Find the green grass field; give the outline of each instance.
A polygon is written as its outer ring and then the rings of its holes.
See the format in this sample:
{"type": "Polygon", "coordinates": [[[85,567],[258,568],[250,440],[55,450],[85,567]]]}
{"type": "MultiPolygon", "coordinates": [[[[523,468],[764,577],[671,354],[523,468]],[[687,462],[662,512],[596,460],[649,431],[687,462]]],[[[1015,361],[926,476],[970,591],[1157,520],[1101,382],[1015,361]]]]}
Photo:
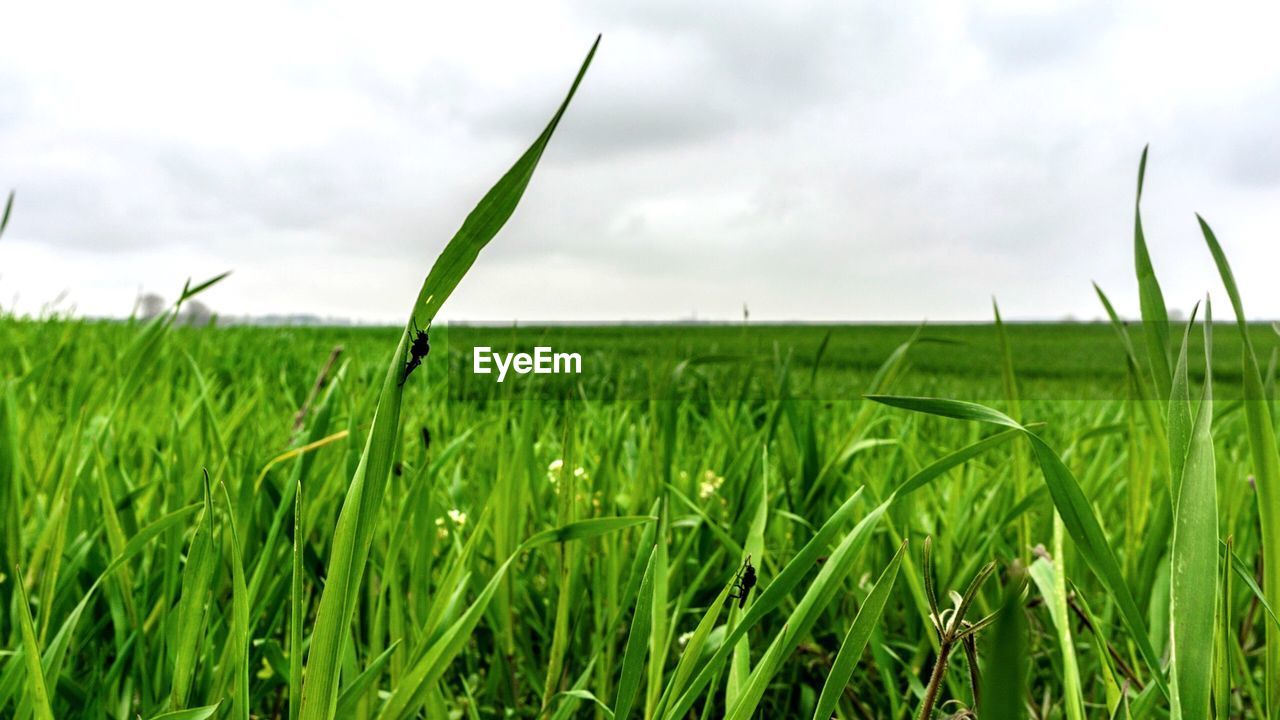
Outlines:
{"type": "MultiPolygon", "coordinates": [[[[1280,467],[1274,422],[1275,334],[1269,326],[1169,322],[1139,226],[1134,242],[1143,324],[870,326],[431,327],[433,350],[406,380],[414,327],[426,327],[519,201],[559,115],[474,211],[428,273],[401,329],[176,327],[176,309],[145,323],[0,318],[0,638],[0,717],[26,718],[663,718],[1273,718],[1280,709],[1280,572],[1280,467]],[[584,354],[582,375],[485,380],[467,375],[467,353],[480,344],[526,348],[539,342],[584,354]],[[748,562],[758,582],[743,586],[748,562]]],[[[1204,234],[1225,280],[1217,317],[1244,314],[1225,258],[1207,225],[1204,234]]]]}
{"type": "MultiPolygon", "coordinates": [[[[758,717],[811,716],[850,624],[903,539],[909,542],[891,592],[834,710],[844,717],[910,717],[916,711],[938,647],[930,626],[920,549],[930,535],[938,593],[962,588],[988,560],[1002,569],[975,597],[974,620],[998,608],[1014,561],[1064,585],[1032,584],[1022,601],[1027,613],[1025,674],[1042,717],[1066,716],[1069,666],[1087,717],[1102,713],[1128,679],[1130,695],[1157,687],[1109,595],[1059,524],[1034,461],[1013,437],[976,425],[897,411],[861,399],[865,391],[919,393],[985,402],[1043,427],[1093,506],[1158,653],[1168,646],[1169,537],[1162,449],[1138,404],[1124,397],[1124,347],[1107,325],[1013,325],[1007,335],[1019,387],[1035,385],[1044,396],[1002,399],[1000,345],[991,326],[933,326],[920,333],[906,326],[452,328],[405,391],[387,491],[369,540],[369,557],[341,667],[342,717],[378,717],[388,692],[404,687],[420,658],[497,578],[487,605],[404,714],[595,716],[594,698],[613,708],[638,607],[648,615],[635,709],[654,717],[693,661],[705,661],[743,617],[736,605],[720,612],[695,659],[684,656],[700,621],[714,615],[748,548],[768,589],[852,495],[849,516],[820,547],[822,556],[911,476],[977,442],[981,451],[890,506],[857,540],[857,552],[762,689],[758,717]],[[454,387],[474,344],[526,346],[546,342],[584,354],[583,387],[605,379],[618,396],[555,398],[564,388],[530,376],[454,387]],[[519,542],[546,529],[617,516],[662,518],[594,537],[517,553],[519,542]],[[1060,626],[1053,604],[1071,610],[1060,626]]],[[[21,566],[56,717],[83,706],[88,716],[123,717],[234,700],[239,672],[248,672],[247,703],[255,717],[288,716],[292,651],[290,621],[298,611],[306,649],[334,544],[336,517],[364,449],[394,328],[177,328],[159,324],[10,320],[3,322],[5,515],[5,565],[21,566]],[[193,611],[187,590],[201,527],[211,547],[193,611]],[[178,675],[183,630],[191,630],[189,670],[178,675]],[[292,598],[295,558],[302,592],[292,598]]],[[[1242,562],[1252,568],[1260,552],[1243,402],[1221,402],[1215,426],[1219,515],[1242,562]]],[[[693,711],[717,718],[733,703],[795,615],[821,564],[809,557],[807,573],[758,620],[696,698],[693,711]]],[[[1241,712],[1261,700],[1261,629],[1268,618],[1242,577],[1230,586],[1233,704],[1241,712]]],[[[30,712],[19,628],[13,612],[0,628],[13,642],[0,689],[8,714],[30,712]]],[[[967,668],[958,655],[941,688],[951,710],[974,703],[967,668]]],[[[990,629],[975,638],[979,666],[995,652],[990,629]]],[[[1227,327],[1217,329],[1217,364],[1230,364],[1227,327]]],[[[0,586],[19,615],[14,572],[0,586]]]]}

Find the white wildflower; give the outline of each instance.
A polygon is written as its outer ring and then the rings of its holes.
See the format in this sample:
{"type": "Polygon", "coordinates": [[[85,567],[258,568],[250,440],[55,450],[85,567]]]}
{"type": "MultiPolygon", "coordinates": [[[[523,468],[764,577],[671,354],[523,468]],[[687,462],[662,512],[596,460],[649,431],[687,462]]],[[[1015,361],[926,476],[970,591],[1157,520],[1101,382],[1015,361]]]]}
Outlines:
{"type": "Polygon", "coordinates": [[[724,482],[724,477],[717,475],[713,470],[706,470],[699,484],[699,495],[701,499],[706,500],[716,493],[724,482]]]}

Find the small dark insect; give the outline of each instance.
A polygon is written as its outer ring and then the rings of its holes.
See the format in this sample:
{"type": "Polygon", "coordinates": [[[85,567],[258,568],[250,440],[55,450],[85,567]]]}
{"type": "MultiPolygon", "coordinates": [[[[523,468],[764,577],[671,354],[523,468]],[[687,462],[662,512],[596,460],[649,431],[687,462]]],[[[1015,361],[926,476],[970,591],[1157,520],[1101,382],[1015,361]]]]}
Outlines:
{"type": "Polygon", "coordinates": [[[430,345],[427,333],[426,331],[417,329],[416,320],[412,325],[415,333],[410,350],[410,357],[405,366],[400,384],[402,387],[409,375],[419,366],[430,351],[430,345]]]}
{"type": "Polygon", "coordinates": [[[739,608],[744,608],[748,597],[751,591],[756,584],[756,574],[755,569],[751,562],[751,558],[749,554],[745,560],[743,566],[736,575],[733,584],[733,590],[735,591],[728,596],[729,599],[739,599],[739,608]]]}
{"type": "Polygon", "coordinates": [[[425,426],[421,426],[421,437],[424,449],[429,449],[431,442],[431,437],[429,429],[425,426]]]}

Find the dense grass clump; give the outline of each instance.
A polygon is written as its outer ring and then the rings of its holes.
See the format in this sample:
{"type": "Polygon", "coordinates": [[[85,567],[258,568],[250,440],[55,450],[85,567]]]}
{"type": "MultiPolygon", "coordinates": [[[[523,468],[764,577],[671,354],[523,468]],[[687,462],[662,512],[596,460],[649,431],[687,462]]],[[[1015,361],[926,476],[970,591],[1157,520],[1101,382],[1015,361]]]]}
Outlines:
{"type": "MultiPolygon", "coordinates": [[[[908,327],[894,326],[434,328],[426,365],[402,383],[415,328],[426,328],[482,248],[510,217],[565,108],[473,213],[429,273],[402,329],[176,327],[177,309],[144,323],[0,317],[0,639],[0,717],[595,718],[1266,717],[1279,701],[1274,640],[1280,573],[1263,572],[1280,546],[1273,402],[1275,338],[1266,327],[1214,328],[1209,303],[1189,323],[1170,323],[1138,221],[1134,240],[1144,323],[1097,324],[908,327]],[[582,376],[480,382],[465,371],[473,346],[547,343],[584,354],[582,376]],[[749,559],[760,581],[744,601],[735,580],[749,559]]],[[[1203,229],[1237,317],[1245,316],[1224,253],[1206,224],[1203,229]]]]}

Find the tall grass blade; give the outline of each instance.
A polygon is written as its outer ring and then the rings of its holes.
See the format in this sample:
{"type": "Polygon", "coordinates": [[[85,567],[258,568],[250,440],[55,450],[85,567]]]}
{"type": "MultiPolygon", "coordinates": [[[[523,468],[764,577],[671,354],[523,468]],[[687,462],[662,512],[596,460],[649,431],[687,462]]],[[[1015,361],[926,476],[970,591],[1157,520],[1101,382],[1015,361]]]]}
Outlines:
{"type": "Polygon", "coordinates": [[[1026,706],[1029,659],[1027,625],[1022,600],[1025,570],[1017,568],[1018,572],[1011,572],[1010,582],[1006,587],[1003,601],[987,641],[990,649],[982,671],[982,693],[983,703],[980,708],[983,720],[1023,720],[1027,717],[1026,706]]]}
{"type": "Polygon", "coordinates": [[[858,488],[828,519],[767,586],[762,589],[737,624],[726,636],[721,646],[694,677],[689,686],[666,710],[665,718],[672,720],[685,717],[697,698],[723,667],[736,642],[768,613],[782,603],[824,553],[844,523],[850,519],[864,489],[858,488]]]}
{"type": "Polygon", "coordinates": [[[503,562],[477,596],[458,619],[436,637],[402,678],[378,716],[383,720],[398,720],[409,716],[425,701],[427,690],[431,688],[468,641],[513,562],[523,552],[552,543],[591,538],[644,523],[652,522],[654,518],[646,516],[605,518],[577,521],[561,527],[535,534],[519,546],[516,551],[503,562]]]}
{"type": "Polygon", "coordinates": [[[845,579],[852,571],[856,560],[888,506],[887,502],[878,506],[865,516],[837,545],[787,619],[783,630],[775,636],[763,659],[752,671],[739,698],[726,717],[730,720],[745,720],[753,716],[764,693],[785,658],[793,652],[840,589],[845,579]]]}
{"type": "Polygon", "coordinates": [[[667,702],[673,697],[678,697],[686,687],[695,667],[695,663],[701,656],[708,639],[714,629],[724,607],[734,586],[726,584],[717,597],[712,602],[687,642],[681,654],[671,680],[658,707],[657,715],[661,716],[667,702]]]}
{"type": "Polygon", "coordinates": [[[180,295],[179,304],[194,297],[228,277],[232,271],[226,271],[205,281],[198,283],[194,286],[191,286],[189,280],[180,295]]]}
{"type": "Polygon", "coordinates": [[[205,622],[205,606],[209,599],[210,587],[217,564],[217,554],[213,544],[213,527],[214,513],[208,472],[204,472],[204,506],[195,534],[191,542],[183,575],[181,591],[171,632],[174,662],[174,670],[170,700],[170,710],[183,710],[187,702],[198,657],[196,651],[202,639],[205,622]]]}
{"type": "Polygon", "coordinates": [[[17,599],[20,605],[18,615],[20,627],[24,661],[26,665],[28,696],[37,720],[53,720],[54,716],[52,712],[49,693],[41,660],[42,655],[33,624],[21,568],[15,566],[14,584],[18,590],[17,599]]]}
{"type": "MultiPolygon", "coordinates": [[[[1277,448],[1276,432],[1258,361],[1249,332],[1248,322],[1234,276],[1223,249],[1207,222],[1197,214],[1200,228],[1216,264],[1236,317],[1242,348],[1243,403],[1254,467],[1264,569],[1263,588],[1266,598],[1273,608],[1280,602],[1280,550],[1280,452],[1277,448]]],[[[1266,666],[1264,676],[1264,691],[1267,717],[1275,717],[1280,701],[1280,633],[1272,625],[1266,624],[1266,666]]]]}
{"type": "Polygon", "coordinates": [[[1032,447],[1050,495],[1065,526],[1092,572],[1112,595],[1122,620],[1163,694],[1167,696],[1168,688],[1162,673],[1160,659],[1151,643],[1145,623],[1091,504],[1074,476],[1054,450],[1037,435],[1002,413],[979,404],[945,399],[890,396],[867,396],[870,400],[903,409],[957,419],[983,422],[1022,430],[1032,447]]]}
{"type": "MultiPolygon", "coordinates": [[[[759,567],[764,567],[766,561],[764,539],[768,518],[769,476],[768,446],[762,449],[762,469],[756,506],[741,557],[737,558],[738,567],[742,568],[749,558],[754,558],[759,567]]],[[[725,706],[732,706],[736,701],[751,672],[750,639],[745,636],[734,647],[725,688],[725,706]]],[[[741,608],[731,606],[728,621],[730,628],[741,618],[741,608]]]]}
{"type": "Polygon", "coordinates": [[[15,193],[11,190],[7,198],[2,214],[0,214],[0,237],[2,237],[8,225],[12,210],[15,197],[15,193]]]}
{"type": "Polygon", "coordinates": [[[1226,543],[1219,543],[1219,551],[1224,563],[1229,563],[1235,575],[1249,590],[1253,599],[1257,601],[1273,625],[1280,629],[1280,618],[1269,604],[1262,589],[1254,579],[1252,570],[1241,559],[1226,543]]]}
{"type": "MultiPolygon", "coordinates": [[[[1233,632],[1231,606],[1232,588],[1231,580],[1232,571],[1229,561],[1222,563],[1219,577],[1217,615],[1215,622],[1214,657],[1213,666],[1213,709],[1216,718],[1229,718],[1232,699],[1231,676],[1232,663],[1231,658],[1233,632]]],[[[1232,540],[1229,536],[1226,545],[1229,554],[1232,540]]]]}
{"type": "Polygon", "coordinates": [[[1205,381],[1189,444],[1177,495],[1171,557],[1170,627],[1172,716],[1175,720],[1208,720],[1213,670],[1214,622],[1217,605],[1217,583],[1206,583],[1205,578],[1218,578],[1217,482],[1211,425],[1213,417],[1212,370],[1212,304],[1205,303],[1205,381]]]}
{"type": "Polygon", "coordinates": [[[1152,265],[1147,246],[1140,211],[1148,149],[1144,148],[1140,161],[1134,217],[1134,250],[1144,334],[1148,350],[1148,358],[1157,398],[1169,398],[1171,389],[1170,348],[1168,315],[1163,295],[1152,265]]]}
{"type": "Polygon", "coordinates": [[[306,613],[306,608],[303,593],[303,549],[305,542],[305,528],[303,518],[303,505],[304,493],[302,483],[298,481],[295,492],[294,505],[293,545],[291,556],[290,608],[289,621],[289,638],[288,649],[290,661],[289,686],[289,720],[297,720],[301,705],[301,692],[303,677],[303,624],[306,613]]]}
{"type": "Polygon", "coordinates": [[[182,710],[166,712],[161,714],[152,716],[150,720],[207,720],[215,716],[221,706],[221,702],[217,704],[182,710]]]}
{"type": "MultiPolygon", "coordinates": [[[[1011,343],[997,303],[993,296],[992,305],[1001,358],[1002,378],[1005,400],[1012,415],[1017,418],[1022,418],[1021,400],[1013,360],[1011,343]]],[[[1025,484],[1027,478],[1025,448],[1020,445],[1014,449],[1014,485],[1015,497],[1022,498],[1027,494],[1025,484]]],[[[1029,558],[1031,539],[1029,515],[1024,513],[1017,520],[1018,541],[1017,548],[1024,561],[1029,558]]]]}
{"type": "Polygon", "coordinates": [[[340,660],[352,620],[373,533],[381,511],[382,500],[398,442],[406,357],[415,329],[426,329],[483,249],[509,219],[529,183],[543,153],[588,68],[600,39],[595,40],[564,100],[540,136],[478,204],[432,266],[412,308],[403,333],[384,376],[379,400],[361,459],[339,513],[327,570],[327,580],[321,595],[305,671],[300,717],[304,720],[327,720],[334,716],[339,690],[340,660]]]}
{"type": "Polygon", "coordinates": [[[1061,562],[1061,554],[1058,554],[1058,561],[1052,563],[1040,557],[1032,563],[1029,574],[1043,597],[1056,633],[1062,659],[1062,694],[1066,709],[1066,717],[1072,720],[1084,720],[1084,705],[1079,668],[1068,609],[1062,568],[1058,567],[1057,562],[1061,562]]]}
{"type": "Polygon", "coordinates": [[[364,670],[344,688],[339,698],[336,708],[336,716],[342,718],[356,716],[358,703],[365,695],[388,663],[393,653],[398,646],[398,642],[394,642],[370,663],[368,667],[364,670]]]}
{"type": "Polygon", "coordinates": [[[250,639],[249,598],[243,567],[242,547],[233,512],[234,507],[225,483],[220,483],[227,506],[227,524],[231,534],[232,606],[232,615],[228,641],[232,650],[232,706],[231,717],[241,720],[250,720],[249,669],[250,639]]]}
{"type": "Polygon", "coordinates": [[[907,542],[904,540],[888,565],[874,585],[845,635],[820,694],[812,720],[825,720],[834,714],[838,702],[853,673],[855,667],[862,654],[874,628],[880,620],[895,582],[907,542]]]}
{"type": "Polygon", "coordinates": [[[643,577],[638,598],[623,657],[621,674],[613,710],[614,717],[625,720],[630,714],[637,698],[645,667],[644,664],[652,619],[654,574],[656,546],[650,550],[649,558],[643,577]]]}
{"type": "Polygon", "coordinates": [[[1171,396],[1169,400],[1166,429],[1168,442],[1171,470],[1171,496],[1175,507],[1183,476],[1183,467],[1187,458],[1193,430],[1193,416],[1187,366],[1188,345],[1199,306],[1198,302],[1190,316],[1185,329],[1172,380],[1171,396]]]}

